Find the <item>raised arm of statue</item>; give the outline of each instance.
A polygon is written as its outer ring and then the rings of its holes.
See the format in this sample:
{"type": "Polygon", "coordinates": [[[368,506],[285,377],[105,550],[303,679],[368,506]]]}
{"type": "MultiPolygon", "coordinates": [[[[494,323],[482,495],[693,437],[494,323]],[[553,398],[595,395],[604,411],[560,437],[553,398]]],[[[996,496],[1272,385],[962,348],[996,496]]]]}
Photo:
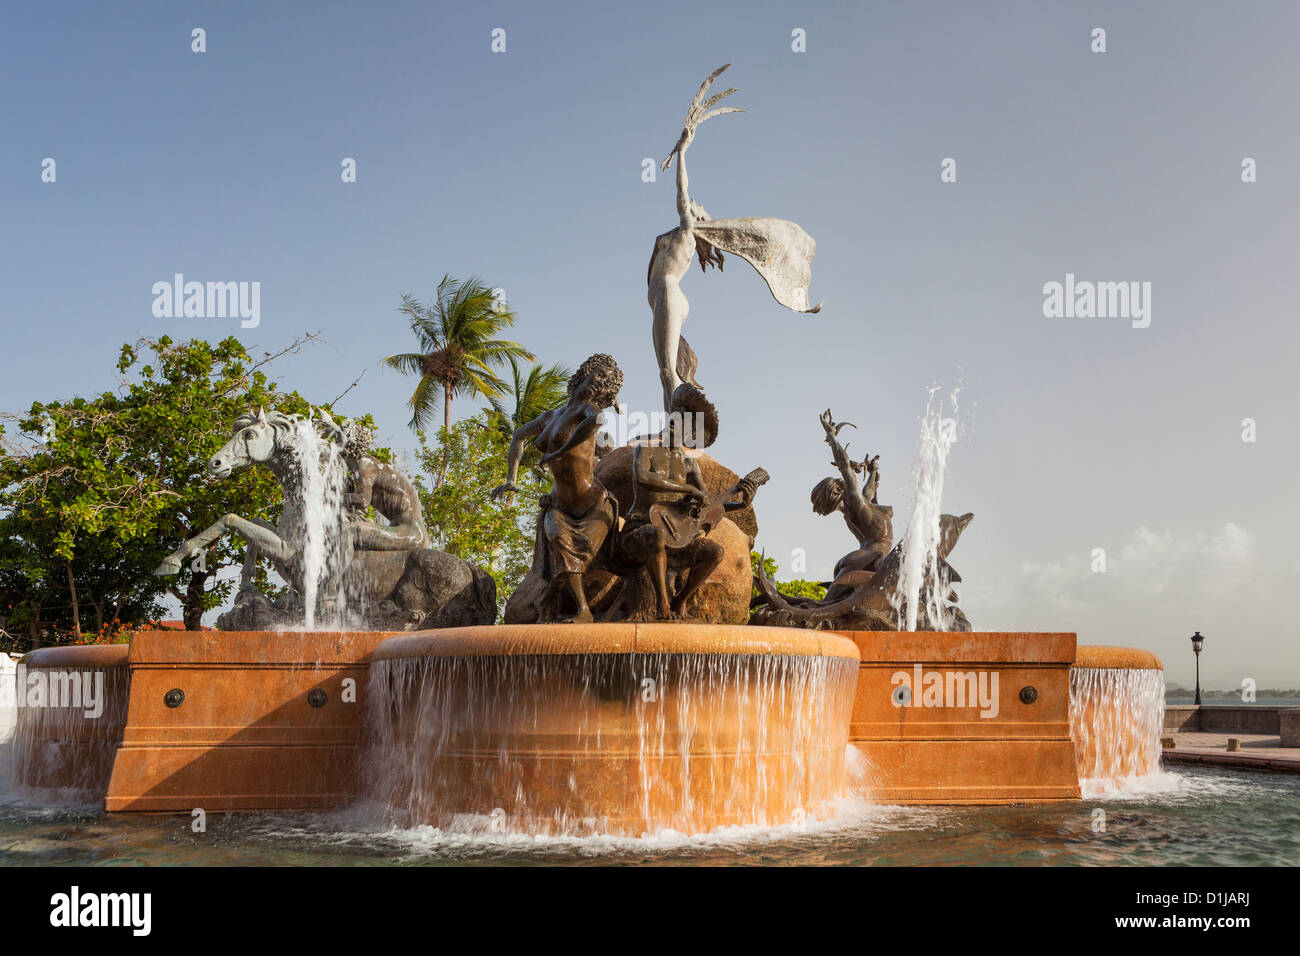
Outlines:
{"type": "Polygon", "coordinates": [[[666,171],[675,154],[677,158],[676,188],[680,227],[687,233],[693,231],[696,215],[689,193],[689,183],[684,159],[686,150],[693,140],[697,127],[709,118],[731,112],[740,112],[744,109],[733,107],[713,108],[726,97],[735,92],[736,88],[727,89],[705,100],[704,96],[713,81],[731,65],[727,64],[711,73],[698,90],[687,113],[679,140],[660,168],[666,171]]]}
{"type": "Polygon", "coordinates": [[[879,455],[863,459],[862,467],[866,470],[868,476],[863,485],[862,492],[863,498],[873,504],[877,504],[877,499],[879,480],[879,455]]]}
{"type": "Polygon", "coordinates": [[[859,483],[856,473],[855,463],[850,459],[843,445],[839,443],[837,437],[839,430],[845,427],[857,427],[847,422],[835,423],[829,408],[820,417],[820,421],[826,433],[825,440],[832,450],[833,462],[842,475],[845,500],[870,501],[870,496],[865,496],[859,488],[859,483]]]}
{"type": "Polygon", "coordinates": [[[551,412],[547,412],[517,429],[513,434],[508,454],[508,473],[506,482],[491,492],[491,497],[495,499],[505,494],[509,494],[518,490],[515,483],[518,476],[518,469],[522,460],[525,442],[541,433],[551,412]]]}
{"type": "Polygon", "coordinates": [[[684,233],[689,234],[693,231],[695,219],[689,194],[689,184],[685,161],[685,152],[693,138],[694,134],[693,130],[684,130],[682,140],[677,148],[676,186],[677,190],[677,208],[679,215],[679,224],[684,233]]]}

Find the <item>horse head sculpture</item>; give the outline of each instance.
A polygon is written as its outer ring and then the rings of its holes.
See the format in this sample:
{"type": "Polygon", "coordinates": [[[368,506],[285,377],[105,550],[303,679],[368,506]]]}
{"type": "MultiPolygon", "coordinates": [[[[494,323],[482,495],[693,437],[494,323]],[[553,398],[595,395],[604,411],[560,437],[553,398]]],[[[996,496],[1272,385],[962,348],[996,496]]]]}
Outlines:
{"type": "Polygon", "coordinates": [[[258,464],[269,464],[286,445],[286,440],[293,431],[296,423],[295,417],[276,411],[269,414],[261,407],[256,414],[241,415],[235,420],[233,437],[208,460],[207,467],[209,475],[215,478],[226,478],[236,469],[258,464]]]}

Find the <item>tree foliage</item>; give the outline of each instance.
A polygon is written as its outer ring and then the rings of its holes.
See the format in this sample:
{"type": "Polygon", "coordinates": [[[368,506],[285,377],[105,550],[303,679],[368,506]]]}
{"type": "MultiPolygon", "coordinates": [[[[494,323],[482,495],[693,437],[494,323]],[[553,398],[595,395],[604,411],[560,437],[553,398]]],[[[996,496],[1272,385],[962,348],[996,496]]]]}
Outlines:
{"type": "Polygon", "coordinates": [[[509,358],[532,360],[534,355],[518,343],[499,338],[501,333],[516,322],[514,312],[500,299],[498,293],[475,277],[462,281],[444,275],[431,304],[422,303],[410,295],[404,295],[399,311],[406,315],[420,351],[389,356],[381,364],[419,378],[408,405],[412,409],[411,428],[417,430],[429,427],[440,399],[443,405],[445,428],[451,428],[450,403],[458,394],[492,399],[501,395],[506,385],[494,370],[509,358]]]}
{"type": "MultiPolygon", "coordinates": [[[[763,571],[767,577],[773,580],[778,590],[784,595],[820,600],[825,597],[826,589],[821,583],[803,579],[796,579],[784,582],[776,580],[776,575],[779,570],[779,566],[775,559],[763,556],[758,551],[751,551],[751,567],[753,575],[758,575],[761,560],[763,571]]],[[[758,598],[760,594],[758,587],[754,585],[751,598],[758,598]]]]}
{"type": "Polygon", "coordinates": [[[490,492],[506,480],[509,438],[483,413],[440,430],[438,447],[429,446],[422,431],[419,435],[418,463],[426,474],[417,479],[423,514],[435,547],[485,568],[496,580],[499,603],[503,604],[531,567],[534,548],[538,498],[552,487],[549,474],[542,476],[523,471],[516,483],[520,490],[513,500],[491,500],[490,492]]]}
{"type": "Polygon", "coordinates": [[[303,415],[309,406],[296,392],[281,393],[264,368],[280,355],[297,350],[302,342],[256,361],[233,336],[215,344],[197,339],[178,343],[165,336],[122,346],[117,365],[121,386],[96,397],[34,403],[26,413],[6,416],[12,435],[5,435],[0,471],[0,584],[11,629],[25,627],[32,636],[47,628],[81,639],[89,615],[100,632],[114,621],[139,621],[158,612],[161,599],[169,592],[181,603],[187,628],[198,629],[203,612],[221,605],[233,583],[218,579],[219,572],[244,560],[243,541],[229,535],[174,578],[158,578],[151,572],[170,550],[229,512],[276,521],[281,489],[265,469],[244,469],[217,483],[207,479],[206,461],[229,437],[234,418],[258,406],[303,415]]]}

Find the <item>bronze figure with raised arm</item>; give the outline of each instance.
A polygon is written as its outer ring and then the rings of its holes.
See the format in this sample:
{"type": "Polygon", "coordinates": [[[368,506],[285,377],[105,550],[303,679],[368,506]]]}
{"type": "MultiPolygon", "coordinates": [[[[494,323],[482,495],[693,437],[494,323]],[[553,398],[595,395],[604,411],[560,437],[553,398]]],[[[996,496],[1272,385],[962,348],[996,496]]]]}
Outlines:
{"type": "Polygon", "coordinates": [[[633,620],[681,620],[689,601],[723,560],[724,548],[707,536],[728,512],[750,506],[757,489],[769,476],[759,468],[718,494],[708,491],[697,459],[688,450],[709,446],[717,436],[717,411],[698,388],[685,382],[674,393],[667,428],[658,437],[635,444],[633,456],[634,500],[620,539],[624,559],[647,570],[653,590],[653,607],[646,600],[628,609],[633,620]],[[675,572],[673,585],[668,584],[669,569],[675,572]]]}
{"type": "Polygon", "coordinates": [[[737,90],[729,89],[704,99],[711,84],[730,64],[713,71],[700,87],[688,111],[679,139],[661,166],[665,171],[676,157],[676,205],[679,221],[675,228],[657,236],[648,269],[648,299],[653,315],[652,337],[659,366],[665,411],[669,410],[675,391],[684,381],[694,385],[695,355],[681,335],[690,307],[679,285],[696,255],[703,271],[711,264],[723,269],[723,251],[737,255],[752,265],[764,279],[776,301],[798,312],[817,312],[822,306],[809,307],[808,291],[815,241],[795,223],[783,219],[757,218],[714,220],[690,197],[685,155],[700,124],[711,117],[744,110],[716,105],[737,90]]]}
{"type": "Polygon", "coordinates": [[[612,357],[599,353],[586,360],[569,380],[567,404],[543,414],[515,431],[509,451],[507,481],[492,492],[493,497],[518,491],[515,485],[526,442],[530,441],[544,454],[539,463],[550,468],[554,479],[554,490],[542,497],[539,524],[539,544],[548,588],[538,612],[542,621],[592,622],[593,618],[582,578],[611,541],[618,518],[618,504],[594,473],[596,440],[602,410],[615,405],[624,376],[612,357]],[[564,590],[577,609],[570,615],[559,610],[564,590]]]}
{"type": "Polygon", "coordinates": [[[879,456],[867,456],[859,463],[849,458],[845,446],[838,441],[838,432],[845,427],[857,427],[847,422],[836,423],[829,408],[820,417],[827,444],[831,447],[834,464],[840,472],[841,478],[829,477],[820,482],[811,492],[811,503],[816,514],[827,515],[837,511],[841,512],[849,529],[858,541],[858,549],[841,558],[834,570],[835,578],[845,571],[875,571],[893,546],[892,525],[893,507],[879,505],[877,499],[879,479],[879,456]],[[865,475],[860,488],[857,474],[865,475]]]}

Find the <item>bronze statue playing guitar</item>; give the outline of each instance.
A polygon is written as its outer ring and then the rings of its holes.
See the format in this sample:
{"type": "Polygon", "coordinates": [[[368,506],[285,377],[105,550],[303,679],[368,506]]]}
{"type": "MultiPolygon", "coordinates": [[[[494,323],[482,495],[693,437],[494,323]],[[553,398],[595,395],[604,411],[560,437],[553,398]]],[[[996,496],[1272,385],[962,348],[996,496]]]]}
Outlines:
{"type": "Polygon", "coordinates": [[[658,620],[679,620],[687,602],[724,558],[722,546],[706,537],[727,512],[749,506],[757,490],[770,477],[763,469],[756,469],[725,492],[709,493],[697,461],[685,449],[708,447],[717,435],[717,412],[697,387],[685,382],[674,391],[667,429],[657,438],[637,445],[633,452],[634,500],[620,539],[624,557],[648,570],[657,600],[653,617],[658,620]],[[686,581],[671,596],[667,578],[670,566],[686,581]]]}

